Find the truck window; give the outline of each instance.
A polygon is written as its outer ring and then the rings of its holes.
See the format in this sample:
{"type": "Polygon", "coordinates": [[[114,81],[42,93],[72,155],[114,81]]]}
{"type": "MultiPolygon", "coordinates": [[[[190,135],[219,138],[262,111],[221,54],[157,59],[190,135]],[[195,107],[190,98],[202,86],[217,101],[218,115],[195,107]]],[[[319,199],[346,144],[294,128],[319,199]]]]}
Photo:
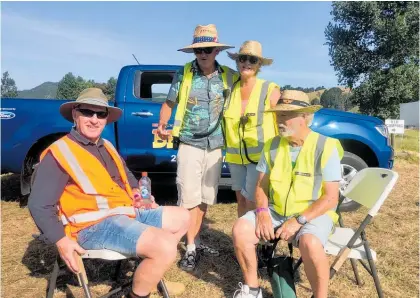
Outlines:
{"type": "Polygon", "coordinates": [[[134,90],[134,94],[136,98],[143,100],[151,101],[158,103],[162,103],[166,100],[175,72],[163,71],[149,71],[145,72],[137,71],[135,74],[134,90]]]}

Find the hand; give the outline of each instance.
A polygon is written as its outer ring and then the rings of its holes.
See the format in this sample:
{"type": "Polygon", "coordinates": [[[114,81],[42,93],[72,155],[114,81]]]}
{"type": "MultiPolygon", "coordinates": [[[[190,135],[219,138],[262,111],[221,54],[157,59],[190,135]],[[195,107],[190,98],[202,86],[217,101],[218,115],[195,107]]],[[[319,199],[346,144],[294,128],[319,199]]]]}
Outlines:
{"type": "Polygon", "coordinates": [[[266,241],[274,240],[274,231],[271,217],[269,213],[269,211],[262,211],[257,213],[256,220],[256,236],[258,239],[262,239],[266,241]]]}
{"type": "Polygon", "coordinates": [[[167,140],[169,135],[169,133],[166,129],[167,124],[159,124],[157,129],[157,133],[160,139],[161,138],[163,140],[167,140]]]}
{"type": "Polygon", "coordinates": [[[293,217],[284,222],[281,226],[276,232],[276,233],[275,237],[287,241],[292,240],[295,236],[302,226],[302,225],[298,223],[296,218],[294,217],[293,217]]]}
{"type": "Polygon", "coordinates": [[[152,195],[150,199],[143,199],[139,196],[133,201],[133,205],[135,208],[146,209],[155,209],[159,207],[159,206],[156,202],[155,204],[155,199],[152,195]]]}
{"type": "Polygon", "coordinates": [[[81,255],[85,254],[86,252],[76,241],[72,240],[66,236],[57,241],[56,244],[60,256],[66,264],[69,269],[74,273],[78,273],[80,268],[79,269],[78,263],[76,259],[74,254],[75,252],[81,255]]]}

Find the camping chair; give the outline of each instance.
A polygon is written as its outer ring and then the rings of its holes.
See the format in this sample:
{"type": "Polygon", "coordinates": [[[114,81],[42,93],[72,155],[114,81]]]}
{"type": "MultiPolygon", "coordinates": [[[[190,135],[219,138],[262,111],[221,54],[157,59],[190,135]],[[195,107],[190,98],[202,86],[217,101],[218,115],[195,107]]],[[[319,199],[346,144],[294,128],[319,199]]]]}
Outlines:
{"type": "MultiPolygon", "coordinates": [[[[367,271],[373,277],[378,296],[382,298],[383,294],[376,268],[374,261],[376,260],[376,253],[370,248],[365,231],[366,226],[372,221],[373,217],[377,215],[380,208],[393,188],[398,178],[398,173],[391,170],[380,168],[365,168],[357,173],[353,178],[341,196],[355,201],[369,209],[368,213],[356,231],[350,228],[345,228],[341,216],[339,220],[340,227],[336,227],[333,233],[329,238],[328,242],[324,249],[327,254],[337,256],[330,268],[330,280],[343,264],[348,257],[351,261],[357,284],[360,285],[360,279],[357,270],[357,265],[356,258],[360,262],[367,271]],[[361,260],[368,260],[367,264],[361,260]]],[[[258,249],[259,253],[259,259],[263,261],[259,268],[266,266],[268,270],[272,270],[268,267],[275,262],[270,262],[274,257],[274,251],[268,247],[274,245],[271,243],[267,243],[258,249]]],[[[301,257],[293,267],[294,273],[303,262],[301,257]]],[[[295,282],[297,275],[295,274],[295,282]]]]}
{"type": "MultiPolygon", "coordinates": [[[[121,269],[122,260],[130,258],[115,251],[104,249],[99,250],[86,250],[87,252],[83,256],[79,256],[76,252],[75,256],[78,262],[80,272],[77,275],[78,281],[84,292],[86,298],[91,298],[92,296],[89,287],[89,283],[84,266],[83,259],[99,259],[111,261],[117,261],[116,270],[113,279],[114,282],[118,283],[118,279],[121,269]]],[[[57,254],[52,273],[48,282],[47,291],[47,298],[53,298],[59,272],[61,268],[67,268],[67,266],[63,263],[59,254],[57,254]]],[[[106,298],[122,291],[131,284],[131,279],[130,281],[112,290],[99,298],[106,298]]],[[[157,287],[159,292],[161,293],[164,298],[170,298],[167,288],[163,280],[160,280],[157,287]]],[[[32,235],[36,239],[44,242],[42,234],[32,235]]]]}

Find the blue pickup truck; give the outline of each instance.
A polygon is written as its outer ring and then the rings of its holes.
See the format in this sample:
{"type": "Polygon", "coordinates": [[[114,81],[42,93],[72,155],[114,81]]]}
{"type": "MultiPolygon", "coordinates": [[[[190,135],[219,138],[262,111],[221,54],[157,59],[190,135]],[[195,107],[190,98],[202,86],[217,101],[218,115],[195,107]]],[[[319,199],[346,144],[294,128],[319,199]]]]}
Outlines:
{"type": "MultiPolygon", "coordinates": [[[[114,144],[134,174],[139,175],[141,171],[163,174],[176,175],[176,154],[171,140],[163,141],[157,136],[156,132],[161,104],[165,101],[165,96],[155,97],[156,91],[170,84],[175,73],[181,67],[172,65],[131,65],[121,68],[116,87],[115,100],[111,103],[125,111],[119,121],[106,126],[103,136],[114,144]]],[[[44,149],[71,129],[71,124],[62,118],[59,112],[59,107],[65,100],[1,98],[1,173],[13,172],[21,174],[21,192],[23,196],[30,194],[30,183],[34,165],[38,162],[40,154],[44,149]]],[[[367,167],[393,168],[393,153],[387,129],[383,122],[378,118],[330,109],[322,109],[315,114],[311,128],[319,133],[339,139],[346,151],[342,161],[343,179],[340,188],[344,189],[357,171],[367,167]]],[[[221,185],[229,185],[229,176],[228,166],[223,164],[221,185]]],[[[358,207],[357,202],[345,201],[341,209],[349,211],[358,207]]],[[[173,123],[174,111],[170,123],[173,123]]]]}

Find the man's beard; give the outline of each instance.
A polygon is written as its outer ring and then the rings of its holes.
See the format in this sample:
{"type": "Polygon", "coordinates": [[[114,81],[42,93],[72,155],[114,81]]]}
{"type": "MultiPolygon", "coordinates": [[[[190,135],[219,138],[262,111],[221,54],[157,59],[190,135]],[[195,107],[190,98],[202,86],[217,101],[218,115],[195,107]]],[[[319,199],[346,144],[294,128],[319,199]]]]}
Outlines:
{"type": "Polygon", "coordinates": [[[279,131],[280,136],[285,137],[289,137],[295,135],[295,131],[282,124],[280,124],[278,125],[279,131]]]}

